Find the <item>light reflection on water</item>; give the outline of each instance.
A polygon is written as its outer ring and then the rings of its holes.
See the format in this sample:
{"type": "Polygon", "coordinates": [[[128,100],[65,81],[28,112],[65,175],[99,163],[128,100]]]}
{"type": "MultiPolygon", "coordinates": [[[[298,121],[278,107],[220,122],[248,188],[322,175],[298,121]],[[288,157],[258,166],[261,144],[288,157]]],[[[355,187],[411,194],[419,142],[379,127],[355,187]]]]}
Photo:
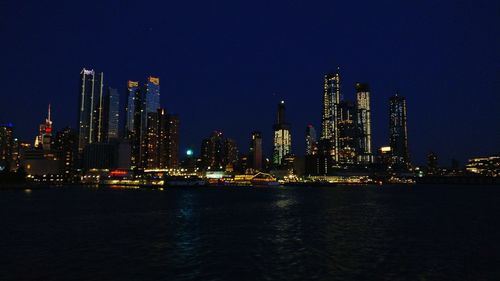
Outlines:
{"type": "Polygon", "coordinates": [[[160,191],[138,189],[80,188],[32,190],[28,197],[26,192],[0,192],[0,268],[0,280],[65,280],[77,276],[83,280],[375,280],[432,280],[439,279],[468,280],[487,280],[500,272],[496,266],[500,260],[500,220],[495,214],[500,213],[500,189],[419,188],[395,187],[374,188],[366,187],[343,187],[339,188],[253,188],[167,189],[160,191]]]}

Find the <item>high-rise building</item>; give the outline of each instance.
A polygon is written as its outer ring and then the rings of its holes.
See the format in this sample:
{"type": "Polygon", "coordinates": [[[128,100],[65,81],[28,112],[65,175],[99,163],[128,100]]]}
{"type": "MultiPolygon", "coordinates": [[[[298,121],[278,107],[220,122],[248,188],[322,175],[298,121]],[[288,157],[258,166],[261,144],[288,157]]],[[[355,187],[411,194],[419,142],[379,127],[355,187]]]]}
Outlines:
{"type": "Polygon", "coordinates": [[[408,147],[407,130],[407,114],[406,99],[396,93],[395,95],[390,98],[390,123],[389,127],[390,141],[390,147],[391,147],[393,163],[396,164],[401,164],[405,166],[410,164],[409,157],[408,147]]]}
{"type": "Polygon", "coordinates": [[[357,143],[358,163],[362,164],[366,164],[373,163],[373,159],[371,137],[371,121],[370,98],[370,92],[369,85],[365,83],[356,83],[355,87],[356,91],[356,112],[357,134],[357,143]]]}
{"type": "Polygon", "coordinates": [[[135,81],[130,81],[130,79],[127,83],[127,94],[126,113],[125,127],[124,134],[126,138],[130,138],[132,133],[134,132],[134,119],[136,99],[138,95],[139,89],[139,82],[135,81]]]}
{"type": "Polygon", "coordinates": [[[58,156],[62,164],[61,166],[64,180],[68,182],[72,182],[74,180],[75,164],[77,158],[78,144],[78,139],[76,134],[74,130],[69,127],[67,127],[56,133],[54,140],[54,148],[57,152],[58,156]]]}
{"type": "Polygon", "coordinates": [[[317,141],[317,137],[315,128],[310,124],[306,127],[305,139],[306,141],[306,155],[314,155],[317,153],[318,149],[317,145],[318,145],[317,141]]]}
{"type": "Polygon", "coordinates": [[[278,111],[277,122],[274,126],[273,153],[273,164],[276,166],[280,166],[283,164],[283,160],[285,156],[291,153],[291,142],[290,125],[285,122],[285,104],[282,100],[278,105],[278,111]]]}
{"type": "Polygon", "coordinates": [[[251,136],[250,153],[249,157],[251,162],[250,167],[254,169],[254,170],[261,171],[263,167],[262,164],[263,157],[262,142],[262,136],[261,132],[257,131],[253,131],[251,136]]]}
{"type": "Polygon", "coordinates": [[[201,152],[202,167],[207,170],[223,170],[226,164],[224,160],[225,160],[225,139],[222,132],[218,131],[214,131],[210,136],[202,141],[201,152]]]}
{"type": "Polygon", "coordinates": [[[33,145],[37,148],[42,149],[47,151],[51,150],[52,134],[51,108],[51,106],[49,103],[48,108],[48,113],[44,123],[40,124],[39,129],[39,133],[35,139],[35,144],[33,145]]]}
{"type": "Polygon", "coordinates": [[[109,87],[107,87],[106,91],[103,98],[103,111],[102,116],[103,120],[101,130],[102,128],[101,136],[102,134],[102,142],[107,142],[114,141],[118,140],[119,136],[119,95],[117,89],[109,87]]]}
{"type": "Polygon", "coordinates": [[[236,141],[235,140],[230,138],[226,138],[225,140],[224,147],[224,163],[227,170],[227,166],[230,165],[234,168],[234,167],[237,163],[239,159],[239,153],[236,141]]]}
{"type": "Polygon", "coordinates": [[[357,163],[356,146],[356,127],[354,119],[356,115],[356,110],[354,105],[355,104],[349,101],[343,100],[338,104],[338,118],[337,122],[338,130],[338,156],[337,160],[339,165],[351,165],[357,163]]]}
{"type": "Polygon", "coordinates": [[[333,158],[334,162],[338,162],[338,139],[339,135],[338,130],[338,108],[340,101],[340,87],[341,83],[340,79],[339,68],[337,68],[337,72],[324,75],[323,96],[322,127],[321,138],[321,141],[322,148],[319,150],[324,154],[330,155],[333,158]]]}
{"type": "Polygon", "coordinates": [[[146,148],[145,153],[147,154],[143,157],[145,161],[144,166],[149,169],[177,169],[179,164],[178,155],[179,146],[178,143],[178,133],[179,121],[178,116],[169,114],[165,110],[160,108],[156,112],[148,114],[148,124],[146,140],[146,148]]]}
{"type": "Polygon", "coordinates": [[[159,78],[153,77],[148,77],[146,84],[140,88],[137,82],[129,81],[128,86],[126,133],[127,138],[131,139],[132,151],[131,160],[132,168],[142,168],[147,167],[147,154],[148,146],[147,142],[148,126],[148,117],[150,113],[157,113],[157,111],[160,107],[159,101],[160,97],[160,89],[159,78]]]}
{"type": "Polygon", "coordinates": [[[14,144],[13,131],[13,124],[1,124],[0,127],[0,172],[5,170],[9,171],[11,169],[13,149],[14,144]]]}
{"type": "Polygon", "coordinates": [[[102,119],[103,85],[103,73],[97,73],[93,70],[88,70],[84,68],[80,74],[81,78],[79,108],[79,134],[78,149],[79,153],[82,153],[85,146],[91,143],[100,142],[103,140],[102,131],[102,125],[103,117],[102,119]]]}

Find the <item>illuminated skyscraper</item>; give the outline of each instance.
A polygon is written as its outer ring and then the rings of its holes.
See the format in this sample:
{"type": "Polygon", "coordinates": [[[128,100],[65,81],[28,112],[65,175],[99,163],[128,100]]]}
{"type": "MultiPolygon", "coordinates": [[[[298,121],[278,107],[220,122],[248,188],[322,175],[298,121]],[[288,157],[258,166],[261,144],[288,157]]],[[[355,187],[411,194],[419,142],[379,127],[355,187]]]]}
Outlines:
{"type": "Polygon", "coordinates": [[[67,127],[56,133],[54,140],[54,147],[58,154],[58,158],[59,158],[62,164],[62,171],[65,182],[71,182],[74,180],[75,166],[75,162],[77,158],[78,143],[78,139],[76,134],[74,130],[69,127],[67,127]]]}
{"type": "Polygon", "coordinates": [[[103,108],[102,119],[103,117],[102,126],[102,131],[101,133],[102,137],[101,141],[106,142],[116,140],[119,138],[119,95],[117,89],[109,87],[107,87],[106,92],[103,99],[103,108]]]}
{"type": "Polygon", "coordinates": [[[39,129],[39,133],[35,139],[35,147],[41,149],[48,151],[51,149],[52,135],[52,130],[51,111],[51,107],[49,103],[48,108],[47,118],[46,118],[44,123],[40,124],[39,129]]]}
{"type": "Polygon", "coordinates": [[[14,142],[13,133],[13,128],[12,124],[1,124],[0,127],[0,172],[6,170],[10,170],[12,163],[12,158],[14,142]]]}
{"type": "Polygon", "coordinates": [[[222,132],[218,131],[214,131],[209,138],[203,140],[201,148],[201,153],[202,165],[204,169],[209,170],[223,170],[225,166],[225,156],[224,154],[225,150],[224,146],[225,144],[225,140],[222,132]]]}
{"type": "Polygon", "coordinates": [[[331,156],[335,162],[338,162],[338,139],[339,135],[338,130],[338,108],[340,101],[340,79],[339,68],[337,68],[337,72],[324,75],[323,96],[322,127],[321,138],[322,149],[320,149],[323,154],[327,154],[331,156]]]}
{"type": "Polygon", "coordinates": [[[99,142],[103,141],[103,136],[101,135],[102,129],[102,113],[103,91],[103,73],[97,73],[93,70],[88,70],[84,68],[81,72],[80,87],[79,114],[79,134],[78,149],[79,153],[82,153],[85,146],[91,143],[99,142]]]}
{"type": "Polygon", "coordinates": [[[306,137],[306,155],[314,155],[316,154],[318,149],[317,146],[317,137],[315,128],[311,125],[308,125],[306,128],[305,139],[306,137]]]}
{"type": "Polygon", "coordinates": [[[283,100],[278,105],[278,111],[277,122],[274,126],[274,138],[273,145],[274,143],[273,156],[273,164],[277,166],[282,166],[283,162],[285,156],[291,153],[291,139],[290,128],[289,124],[285,122],[285,105],[283,100]]]}
{"type": "Polygon", "coordinates": [[[338,154],[337,162],[341,165],[349,165],[357,163],[356,148],[356,127],[354,119],[356,114],[354,103],[344,100],[339,103],[338,108],[338,118],[337,122],[338,130],[338,146],[337,150],[338,154]]]}
{"type": "Polygon", "coordinates": [[[130,136],[134,131],[134,119],[136,99],[139,89],[139,82],[129,80],[127,83],[127,97],[126,112],[125,131],[124,133],[126,138],[130,138],[132,136],[130,136]]]}
{"type": "Polygon", "coordinates": [[[263,166],[262,165],[263,154],[262,145],[262,136],[261,132],[255,131],[253,132],[251,138],[252,136],[250,147],[250,153],[249,157],[251,162],[251,168],[255,169],[256,170],[261,171],[263,166]]]}
{"type": "Polygon", "coordinates": [[[407,138],[407,114],[406,99],[396,93],[395,95],[390,98],[390,124],[389,128],[390,140],[390,146],[392,151],[392,155],[393,163],[396,164],[409,165],[408,141],[407,138]]]}
{"type": "Polygon", "coordinates": [[[357,138],[358,162],[362,164],[368,164],[373,162],[372,146],[371,141],[371,122],[370,99],[370,92],[369,85],[364,83],[356,83],[355,87],[356,91],[356,119],[358,134],[357,138]]]}

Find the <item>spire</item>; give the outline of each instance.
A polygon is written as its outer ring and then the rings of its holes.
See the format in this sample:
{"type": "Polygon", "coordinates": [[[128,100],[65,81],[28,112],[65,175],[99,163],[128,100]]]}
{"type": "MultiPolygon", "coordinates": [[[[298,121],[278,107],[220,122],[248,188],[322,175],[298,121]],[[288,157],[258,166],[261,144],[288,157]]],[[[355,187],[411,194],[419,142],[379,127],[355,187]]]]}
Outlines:
{"type": "Polygon", "coordinates": [[[51,105],[49,102],[48,107],[48,120],[47,118],[48,122],[51,122],[51,105]]]}

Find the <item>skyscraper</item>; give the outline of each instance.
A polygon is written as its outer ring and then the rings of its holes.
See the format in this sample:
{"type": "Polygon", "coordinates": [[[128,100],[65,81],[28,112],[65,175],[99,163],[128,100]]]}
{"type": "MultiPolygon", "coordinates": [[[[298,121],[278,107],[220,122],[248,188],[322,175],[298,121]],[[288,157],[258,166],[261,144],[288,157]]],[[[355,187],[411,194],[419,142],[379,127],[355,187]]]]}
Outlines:
{"type": "Polygon", "coordinates": [[[338,108],[340,101],[340,79],[339,68],[337,68],[337,72],[324,75],[323,96],[322,127],[321,138],[321,153],[330,155],[333,158],[334,162],[338,162],[338,118],[339,120],[338,112],[338,108]]]}
{"type": "Polygon", "coordinates": [[[225,150],[224,146],[225,144],[225,140],[222,132],[218,131],[214,131],[210,136],[202,141],[201,152],[201,157],[203,168],[207,170],[223,170],[225,164],[225,156],[224,154],[225,150]]]}
{"type": "Polygon", "coordinates": [[[370,99],[370,92],[369,85],[365,83],[356,83],[355,87],[356,91],[356,122],[358,132],[357,133],[358,162],[361,164],[368,164],[373,162],[372,146],[371,141],[371,122],[370,99]]]}
{"type": "Polygon", "coordinates": [[[251,136],[250,153],[249,157],[251,162],[251,166],[254,170],[261,171],[263,166],[262,165],[263,152],[262,147],[262,136],[261,132],[255,131],[253,131],[251,136]]]}
{"type": "Polygon", "coordinates": [[[306,155],[314,155],[316,154],[318,149],[317,146],[317,137],[315,128],[310,124],[306,127],[305,139],[306,137],[306,155]]]}
{"type": "Polygon", "coordinates": [[[85,146],[91,143],[102,141],[102,127],[103,77],[103,73],[97,73],[93,70],[88,70],[84,68],[79,75],[81,76],[80,83],[79,118],[79,134],[78,149],[79,153],[82,153],[85,146]]]}
{"type": "Polygon", "coordinates": [[[48,110],[47,117],[43,123],[39,125],[39,133],[35,139],[35,147],[41,149],[48,151],[51,149],[52,135],[52,130],[51,111],[51,107],[49,103],[48,108],[48,110]]]}
{"type": "Polygon", "coordinates": [[[339,165],[349,165],[357,163],[356,148],[356,127],[354,119],[356,114],[354,103],[350,101],[342,100],[338,106],[338,118],[337,122],[338,130],[338,156],[337,160],[339,165]]]}
{"type": "Polygon", "coordinates": [[[130,79],[127,83],[127,91],[126,116],[125,127],[124,134],[126,138],[130,138],[132,133],[134,132],[134,119],[136,99],[139,89],[139,82],[135,81],[130,81],[130,79]]]}
{"type": "Polygon", "coordinates": [[[291,139],[290,128],[289,124],[285,122],[285,105],[283,100],[278,105],[278,111],[277,122],[274,126],[274,138],[273,145],[274,143],[273,156],[273,164],[277,166],[281,166],[283,164],[283,160],[285,156],[291,153],[291,139]]]}
{"type": "Polygon", "coordinates": [[[56,133],[54,140],[54,147],[58,154],[58,158],[59,158],[62,164],[62,171],[65,182],[72,182],[74,178],[75,165],[76,157],[78,146],[78,139],[76,134],[74,130],[69,127],[67,127],[56,133]]]}
{"type": "Polygon", "coordinates": [[[102,130],[101,135],[102,137],[101,142],[107,142],[119,139],[119,95],[117,89],[109,87],[107,87],[103,100],[103,108],[102,119],[103,117],[102,126],[102,130]]]}
{"type": "Polygon", "coordinates": [[[408,145],[407,134],[407,114],[406,99],[397,93],[391,97],[389,102],[390,106],[390,122],[389,127],[390,141],[390,145],[392,153],[392,159],[394,164],[400,164],[406,166],[410,164],[409,161],[408,145]]]}
{"type": "Polygon", "coordinates": [[[156,112],[148,114],[148,126],[146,140],[146,147],[144,159],[144,167],[151,169],[174,169],[178,168],[178,138],[179,138],[178,134],[179,118],[175,115],[168,114],[165,109],[160,108],[156,112]]]}

